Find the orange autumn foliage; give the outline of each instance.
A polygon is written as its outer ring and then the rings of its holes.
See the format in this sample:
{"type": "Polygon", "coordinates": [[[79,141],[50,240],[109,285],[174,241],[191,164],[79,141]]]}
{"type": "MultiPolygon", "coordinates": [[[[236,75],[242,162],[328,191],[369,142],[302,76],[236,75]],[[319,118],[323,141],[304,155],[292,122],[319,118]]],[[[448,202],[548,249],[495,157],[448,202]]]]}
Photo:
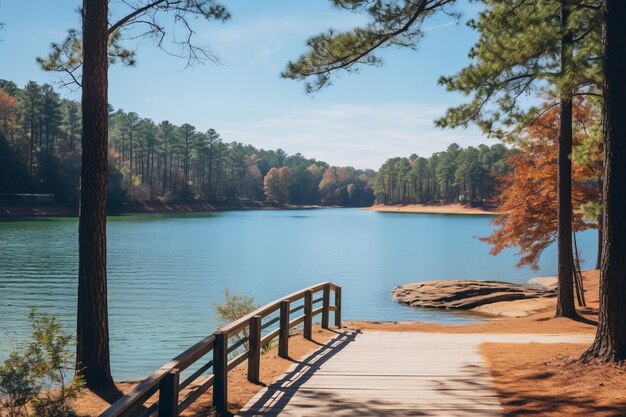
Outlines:
{"type": "MultiPolygon", "coordinates": [[[[521,152],[510,157],[508,161],[513,170],[508,174],[501,178],[499,210],[502,214],[493,221],[494,226],[500,226],[489,237],[480,239],[492,245],[491,253],[495,255],[507,248],[518,247],[521,258],[517,266],[529,265],[535,270],[538,266],[538,260],[543,250],[557,239],[557,184],[559,121],[559,107],[546,105],[543,113],[528,129],[527,136],[519,147],[521,152]]],[[[572,196],[574,210],[573,217],[573,231],[581,231],[596,226],[583,221],[583,214],[578,208],[584,203],[598,199],[600,193],[592,179],[596,174],[592,166],[572,164],[573,185],[572,196]]],[[[574,132],[574,146],[579,146],[599,120],[598,112],[590,103],[581,100],[575,103],[573,114],[574,132]]],[[[598,146],[597,152],[601,152],[598,146]]]]}
{"type": "Polygon", "coordinates": [[[10,95],[2,89],[0,89],[0,121],[2,122],[2,126],[7,130],[8,126],[14,123],[15,114],[16,110],[16,100],[10,95]]]}

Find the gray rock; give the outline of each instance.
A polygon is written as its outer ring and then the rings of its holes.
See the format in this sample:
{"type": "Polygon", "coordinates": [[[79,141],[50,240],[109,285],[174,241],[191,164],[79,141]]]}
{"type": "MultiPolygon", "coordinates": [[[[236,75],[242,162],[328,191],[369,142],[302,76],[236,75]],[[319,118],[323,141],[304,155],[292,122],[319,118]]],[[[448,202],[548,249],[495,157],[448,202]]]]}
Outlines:
{"type": "Polygon", "coordinates": [[[545,289],[497,281],[461,280],[440,280],[436,281],[421,282],[399,286],[393,289],[391,293],[394,301],[416,307],[438,308],[445,309],[469,309],[490,303],[523,299],[552,297],[556,296],[555,290],[545,289]]]}

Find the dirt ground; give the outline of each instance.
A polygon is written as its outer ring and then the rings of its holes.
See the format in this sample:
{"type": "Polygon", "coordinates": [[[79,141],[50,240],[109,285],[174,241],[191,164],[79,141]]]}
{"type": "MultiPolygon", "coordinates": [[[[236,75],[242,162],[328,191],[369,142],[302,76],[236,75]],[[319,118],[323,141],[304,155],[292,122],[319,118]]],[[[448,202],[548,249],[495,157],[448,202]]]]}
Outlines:
{"type": "Polygon", "coordinates": [[[610,417],[626,416],[626,366],[616,366],[592,364],[585,365],[576,361],[588,346],[572,344],[484,344],[481,348],[481,353],[485,356],[494,379],[496,388],[502,398],[502,403],[506,416],[524,416],[561,417],[577,416],[610,417]]]}
{"type": "MultiPolygon", "coordinates": [[[[228,395],[230,412],[236,413],[240,409],[259,391],[273,382],[292,365],[300,359],[309,355],[331,340],[338,333],[334,330],[323,330],[315,325],[313,333],[313,341],[309,341],[303,338],[301,334],[296,334],[290,337],[289,348],[289,356],[294,359],[287,360],[278,356],[277,347],[273,347],[270,351],[262,355],[260,373],[261,384],[254,384],[247,381],[247,368],[245,363],[229,372],[229,388],[228,395]]],[[[96,417],[110,405],[92,393],[88,391],[75,404],[75,409],[80,416],[87,417],[96,417]]],[[[187,410],[181,416],[201,417],[212,416],[212,390],[209,390],[187,410]]],[[[116,385],[125,393],[130,392],[139,381],[132,382],[121,382],[116,385]]]]}
{"type": "Polygon", "coordinates": [[[436,205],[411,204],[409,205],[399,205],[395,206],[383,205],[375,205],[365,209],[371,211],[389,212],[412,213],[444,214],[464,214],[493,215],[498,213],[493,211],[489,211],[479,207],[470,207],[459,204],[441,205],[440,206],[436,205]]]}

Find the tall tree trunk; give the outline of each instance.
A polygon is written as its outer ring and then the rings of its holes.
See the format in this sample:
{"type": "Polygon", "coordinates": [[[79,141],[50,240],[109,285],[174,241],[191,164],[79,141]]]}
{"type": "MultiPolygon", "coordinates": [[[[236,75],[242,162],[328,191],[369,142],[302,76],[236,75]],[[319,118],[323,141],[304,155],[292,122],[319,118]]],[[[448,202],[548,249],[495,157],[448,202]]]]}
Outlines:
{"type": "Polygon", "coordinates": [[[169,179],[168,177],[169,182],[169,186],[168,188],[173,195],[173,190],[174,192],[172,183],[173,184],[172,180],[173,170],[172,172],[173,157],[172,153],[170,153],[169,160],[169,179]]]}
{"type": "Polygon", "coordinates": [[[30,141],[29,164],[29,172],[32,176],[33,172],[33,159],[34,145],[35,137],[34,104],[34,99],[31,99],[30,130],[30,141]]]}
{"type": "Polygon", "coordinates": [[[114,384],[110,369],[106,261],[106,207],[107,187],[108,71],[107,43],[108,35],[108,0],[83,0],[83,61],[82,106],[83,131],[79,231],[79,269],[77,327],[76,371],[84,377],[87,387],[99,394],[107,396],[114,392],[114,384]]]}
{"type": "Polygon", "coordinates": [[[134,165],[133,156],[133,134],[132,127],[131,127],[129,139],[129,175],[128,184],[129,184],[128,188],[130,191],[133,184],[133,163],[134,165]]]}
{"type": "MultiPolygon", "coordinates": [[[[572,168],[570,156],[572,149],[572,95],[570,91],[561,92],[560,103],[560,115],[558,161],[558,253],[558,280],[556,317],[577,317],[574,301],[574,294],[573,281],[574,273],[573,268],[574,264],[572,248],[572,168]]],[[[565,76],[572,59],[573,34],[569,30],[564,33],[561,42],[561,72],[565,76]]],[[[561,0],[561,27],[566,28],[569,20],[571,0],[561,0]]]]}
{"type": "Polygon", "coordinates": [[[208,170],[207,187],[207,198],[210,202],[212,200],[211,195],[211,190],[212,170],[212,154],[210,158],[209,156],[208,170]]]}
{"type": "Polygon", "coordinates": [[[161,195],[164,196],[166,192],[167,186],[167,174],[168,170],[167,159],[168,157],[166,152],[163,156],[163,161],[162,182],[162,190],[161,195]]]}
{"type": "MultiPolygon", "coordinates": [[[[603,213],[600,213],[598,221],[598,232],[597,251],[596,264],[595,269],[601,269],[601,262],[603,250],[603,228],[604,224],[603,217],[603,213]]],[[[600,196],[600,200],[602,200],[603,190],[603,182],[604,181],[600,180],[598,186],[599,184],[600,196]]]]}
{"type": "Polygon", "coordinates": [[[604,147],[605,163],[603,183],[603,248],[600,279],[600,307],[597,333],[593,344],[583,356],[583,360],[597,359],[608,362],[626,360],[626,215],[626,163],[626,108],[623,103],[626,96],[626,51],[624,47],[626,43],[626,2],[622,0],[603,0],[603,29],[604,111],[604,147]]]}

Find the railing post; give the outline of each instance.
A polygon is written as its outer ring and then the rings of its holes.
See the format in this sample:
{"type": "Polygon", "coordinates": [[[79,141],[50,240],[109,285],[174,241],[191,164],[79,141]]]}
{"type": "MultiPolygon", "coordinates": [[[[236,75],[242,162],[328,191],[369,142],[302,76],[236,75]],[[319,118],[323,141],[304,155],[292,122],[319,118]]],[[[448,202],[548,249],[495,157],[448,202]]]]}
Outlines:
{"type": "Polygon", "coordinates": [[[213,405],[216,411],[218,417],[226,417],[228,412],[227,403],[227,368],[228,356],[227,352],[228,336],[227,334],[221,331],[214,332],[215,340],[213,350],[214,383],[213,390],[213,405]]]}
{"type": "Polygon", "coordinates": [[[159,397],[158,417],[178,417],[179,386],[179,379],[180,371],[177,369],[173,369],[160,381],[159,397]]]}
{"type": "Polygon", "coordinates": [[[342,291],[341,287],[335,287],[335,326],[339,328],[341,328],[342,325],[341,320],[341,297],[342,291]]]}
{"type": "Polygon", "coordinates": [[[330,288],[329,284],[325,284],[323,288],[323,300],[322,317],[322,321],[321,326],[324,330],[329,328],[329,318],[330,296],[330,288]]]}
{"type": "Polygon", "coordinates": [[[248,381],[255,383],[259,383],[261,352],[261,339],[262,319],[262,315],[255,315],[250,319],[249,326],[249,337],[248,360],[248,381]]]}
{"type": "Polygon", "coordinates": [[[307,290],[305,293],[304,302],[304,324],[303,335],[305,339],[312,340],[312,324],[313,320],[312,313],[312,308],[313,294],[311,290],[307,290]]]}
{"type": "Polygon", "coordinates": [[[289,332],[290,310],[290,300],[283,300],[280,305],[280,313],[279,348],[279,356],[283,358],[288,358],[289,356],[288,352],[289,332]]]}

